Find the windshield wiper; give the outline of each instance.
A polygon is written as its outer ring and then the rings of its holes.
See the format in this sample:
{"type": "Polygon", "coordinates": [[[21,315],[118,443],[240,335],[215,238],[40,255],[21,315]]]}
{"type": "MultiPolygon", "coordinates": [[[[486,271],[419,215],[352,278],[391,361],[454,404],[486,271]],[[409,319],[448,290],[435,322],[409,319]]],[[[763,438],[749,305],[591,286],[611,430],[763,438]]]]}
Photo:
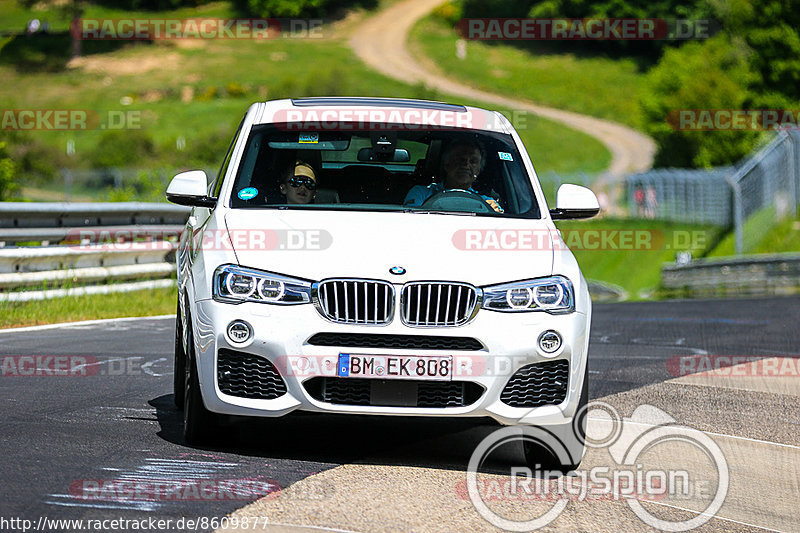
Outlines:
{"type": "Polygon", "coordinates": [[[405,213],[428,214],[455,215],[460,216],[475,216],[478,214],[474,212],[446,211],[440,210],[427,210],[413,209],[407,208],[402,210],[405,213]]]}

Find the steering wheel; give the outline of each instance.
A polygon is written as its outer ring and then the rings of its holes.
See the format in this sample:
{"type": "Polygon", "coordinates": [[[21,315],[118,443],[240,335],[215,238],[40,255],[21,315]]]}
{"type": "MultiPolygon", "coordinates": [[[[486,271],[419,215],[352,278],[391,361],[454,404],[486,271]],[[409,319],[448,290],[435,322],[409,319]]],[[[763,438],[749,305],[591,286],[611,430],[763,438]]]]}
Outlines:
{"type": "Polygon", "coordinates": [[[421,207],[438,210],[449,211],[461,211],[476,212],[495,213],[495,210],[487,203],[485,199],[475,192],[463,189],[446,189],[428,198],[421,207]]]}

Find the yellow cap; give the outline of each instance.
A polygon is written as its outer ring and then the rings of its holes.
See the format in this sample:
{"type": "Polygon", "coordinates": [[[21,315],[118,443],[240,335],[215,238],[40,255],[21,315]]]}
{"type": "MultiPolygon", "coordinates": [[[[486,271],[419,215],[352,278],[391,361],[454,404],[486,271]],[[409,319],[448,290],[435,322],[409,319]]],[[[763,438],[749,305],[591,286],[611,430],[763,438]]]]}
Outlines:
{"type": "Polygon", "coordinates": [[[294,176],[302,176],[310,178],[316,182],[316,177],[313,168],[308,164],[301,161],[297,161],[294,171],[294,176]]]}

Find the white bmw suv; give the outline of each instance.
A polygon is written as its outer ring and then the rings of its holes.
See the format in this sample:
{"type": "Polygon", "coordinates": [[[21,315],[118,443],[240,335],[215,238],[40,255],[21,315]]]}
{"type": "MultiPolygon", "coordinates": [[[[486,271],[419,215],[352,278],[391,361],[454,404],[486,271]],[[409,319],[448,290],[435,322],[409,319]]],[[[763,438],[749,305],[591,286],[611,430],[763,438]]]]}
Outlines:
{"type": "Polygon", "coordinates": [[[166,191],[169,201],[193,207],[177,253],[179,292],[175,348],[175,402],[184,412],[186,441],[199,442],[209,435],[225,415],[280,417],[297,410],[356,415],[459,417],[490,417],[504,425],[533,425],[563,436],[571,454],[565,466],[577,466],[584,452],[580,432],[573,431],[581,406],[587,403],[587,351],[592,307],[585,280],[572,253],[563,244],[552,220],[591,217],[600,210],[594,193],[583,187],[564,185],[558,191],[556,209],[549,210],[532,164],[516,131],[501,113],[438,102],[382,98],[305,98],[253,104],[242,121],[217,176],[209,181],[202,170],[177,174],[166,191]]]}

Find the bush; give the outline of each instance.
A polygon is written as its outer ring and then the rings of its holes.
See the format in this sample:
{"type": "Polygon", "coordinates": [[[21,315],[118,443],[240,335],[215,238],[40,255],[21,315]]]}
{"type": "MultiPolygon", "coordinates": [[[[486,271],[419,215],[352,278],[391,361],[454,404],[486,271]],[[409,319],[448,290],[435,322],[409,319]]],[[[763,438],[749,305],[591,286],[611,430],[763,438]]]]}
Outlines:
{"type": "Polygon", "coordinates": [[[438,18],[449,24],[454,26],[463,16],[462,7],[461,3],[450,1],[436,7],[432,12],[433,16],[438,18]]]}
{"type": "Polygon", "coordinates": [[[143,161],[155,157],[156,153],[154,142],[148,134],[141,130],[115,130],[104,133],[93,151],[89,154],[88,159],[91,165],[96,168],[103,168],[137,166],[141,166],[143,161]]]}
{"type": "Polygon", "coordinates": [[[182,7],[193,7],[207,3],[208,0],[93,0],[93,3],[111,8],[125,10],[134,10],[157,11],[170,10],[182,7]]]}
{"type": "Polygon", "coordinates": [[[64,149],[48,144],[43,144],[38,138],[34,138],[20,132],[7,132],[6,138],[7,150],[15,164],[16,174],[28,183],[37,184],[50,183],[59,176],[59,169],[68,165],[69,161],[64,149]]]}
{"type": "Polygon", "coordinates": [[[234,6],[241,12],[252,16],[265,17],[288,17],[311,16],[317,16],[321,15],[320,9],[326,4],[326,0],[233,0],[234,6]]]}
{"type": "Polygon", "coordinates": [[[131,180],[126,180],[122,187],[106,187],[107,200],[113,202],[139,201],[154,202],[165,201],[165,192],[167,184],[167,180],[163,171],[157,170],[151,171],[141,171],[131,180]]]}
{"type": "Polygon", "coordinates": [[[0,142],[0,201],[6,201],[15,193],[18,187],[15,178],[15,166],[6,149],[6,143],[1,141],[0,142]]]}
{"type": "Polygon", "coordinates": [[[244,15],[269,18],[308,17],[314,17],[329,16],[342,11],[356,7],[371,8],[377,6],[377,0],[232,0],[233,5],[237,11],[244,15]]]}
{"type": "Polygon", "coordinates": [[[645,130],[654,137],[658,145],[655,166],[682,167],[707,167],[734,163],[750,152],[759,136],[759,132],[747,131],[683,131],[675,129],[667,123],[668,115],[682,109],[743,109],[748,107],[751,97],[748,86],[757,76],[750,67],[747,48],[740,43],[733,42],[725,35],[720,35],[702,43],[694,42],[688,43],[677,49],[669,49],[655,67],[648,73],[642,93],[642,106],[647,124],[645,130]]]}

